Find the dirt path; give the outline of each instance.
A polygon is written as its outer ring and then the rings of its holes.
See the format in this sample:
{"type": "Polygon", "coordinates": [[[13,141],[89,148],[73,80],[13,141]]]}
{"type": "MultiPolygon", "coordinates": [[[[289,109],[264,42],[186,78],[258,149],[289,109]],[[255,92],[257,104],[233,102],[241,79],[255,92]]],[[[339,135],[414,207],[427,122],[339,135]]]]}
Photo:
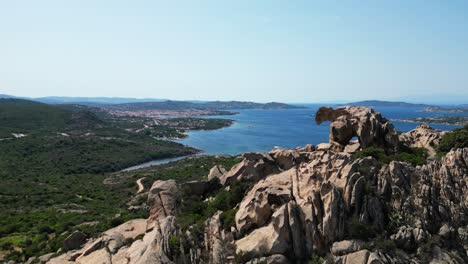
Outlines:
{"type": "Polygon", "coordinates": [[[137,193],[141,193],[144,189],[144,187],[142,183],[140,182],[144,179],[146,178],[141,178],[137,180],[136,183],[138,185],[138,189],[137,193]]]}

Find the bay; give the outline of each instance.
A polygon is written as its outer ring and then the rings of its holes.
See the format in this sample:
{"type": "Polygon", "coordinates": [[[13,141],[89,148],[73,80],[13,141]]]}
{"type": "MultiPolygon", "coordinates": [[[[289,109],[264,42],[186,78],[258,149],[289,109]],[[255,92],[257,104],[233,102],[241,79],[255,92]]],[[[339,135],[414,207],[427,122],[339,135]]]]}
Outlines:
{"type": "MultiPolygon", "coordinates": [[[[239,114],[227,117],[236,121],[232,126],[218,130],[204,131],[193,131],[188,133],[188,137],[181,140],[177,140],[177,142],[202,150],[206,154],[227,154],[234,155],[246,152],[266,152],[276,147],[285,148],[293,148],[310,144],[316,144],[328,142],[329,121],[318,126],[315,122],[314,117],[316,111],[321,105],[310,105],[308,109],[268,110],[236,110],[239,114]]],[[[460,115],[459,113],[436,113],[422,112],[420,107],[374,107],[377,111],[381,112],[383,116],[389,119],[400,119],[420,117],[429,117],[449,115],[453,116],[460,115]]],[[[415,123],[392,121],[398,131],[406,132],[415,128],[419,124],[415,123]]],[[[453,125],[433,124],[429,124],[433,127],[442,130],[451,130],[458,127],[453,125]]],[[[226,116],[213,116],[213,118],[226,118],[226,116]]]]}

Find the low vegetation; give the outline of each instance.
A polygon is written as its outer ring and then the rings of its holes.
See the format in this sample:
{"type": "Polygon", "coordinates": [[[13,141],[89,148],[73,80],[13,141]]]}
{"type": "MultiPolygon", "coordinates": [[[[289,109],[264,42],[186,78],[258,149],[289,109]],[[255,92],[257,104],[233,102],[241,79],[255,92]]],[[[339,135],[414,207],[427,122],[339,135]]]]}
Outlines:
{"type": "Polygon", "coordinates": [[[385,164],[387,164],[393,161],[401,161],[410,163],[414,165],[422,165],[426,164],[426,160],[428,155],[426,149],[422,148],[407,148],[402,151],[395,154],[388,154],[381,148],[373,147],[369,147],[355,153],[353,156],[354,159],[368,157],[370,156],[385,164]]]}
{"type": "Polygon", "coordinates": [[[445,134],[442,138],[439,146],[438,151],[443,154],[449,151],[453,148],[461,148],[468,147],[468,125],[466,125],[462,128],[456,129],[445,134]]]}
{"type": "MultiPolygon", "coordinates": [[[[28,176],[19,180],[11,179],[11,183],[16,185],[7,187],[2,184],[1,195],[3,199],[0,210],[0,250],[10,251],[9,259],[20,260],[28,257],[57,251],[61,246],[63,240],[74,230],[79,230],[91,237],[131,219],[148,217],[148,211],[129,211],[127,203],[134,198],[137,190],[136,180],[145,176],[144,186],[148,189],[153,181],[160,180],[175,179],[179,182],[203,179],[207,176],[211,167],[217,164],[222,164],[228,168],[238,162],[238,158],[227,156],[223,157],[203,156],[190,158],[133,172],[120,173],[88,174],[74,174],[64,175],[56,172],[49,174],[44,170],[37,176],[28,176]]],[[[224,208],[223,201],[230,201],[229,194],[224,192],[210,210],[212,212],[219,208],[224,208]]],[[[227,206],[231,206],[232,202],[228,202],[227,206]]]]}
{"type": "Polygon", "coordinates": [[[9,99],[0,99],[0,166],[0,200],[0,255],[7,253],[7,260],[24,261],[29,257],[57,251],[66,237],[75,230],[79,230],[91,237],[131,219],[147,217],[148,212],[141,210],[129,211],[127,203],[134,198],[137,189],[136,180],[147,174],[146,189],[154,180],[171,178],[180,181],[200,179],[206,176],[213,165],[220,164],[230,166],[236,162],[234,157],[196,157],[135,172],[121,173],[117,172],[124,168],[153,159],[172,157],[196,153],[196,150],[171,141],[157,140],[143,133],[135,133],[124,126],[124,122],[110,122],[107,116],[99,116],[83,107],[69,106],[54,106],[25,100],[9,99]],[[11,133],[23,135],[17,138],[11,133]]]}

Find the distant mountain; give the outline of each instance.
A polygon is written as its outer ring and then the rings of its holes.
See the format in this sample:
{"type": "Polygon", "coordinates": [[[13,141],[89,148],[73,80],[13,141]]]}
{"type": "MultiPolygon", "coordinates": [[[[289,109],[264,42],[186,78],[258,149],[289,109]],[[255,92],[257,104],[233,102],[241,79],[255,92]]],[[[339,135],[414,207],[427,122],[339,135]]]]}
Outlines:
{"type": "Polygon", "coordinates": [[[365,100],[363,101],[353,102],[342,105],[362,106],[376,107],[430,107],[433,105],[422,104],[418,104],[403,102],[400,101],[396,102],[390,101],[370,100],[365,100]]]}
{"type": "Polygon", "coordinates": [[[236,101],[202,101],[196,100],[180,101],[176,101],[164,99],[152,98],[138,98],[104,97],[70,97],[54,96],[34,98],[30,97],[18,97],[4,94],[0,94],[0,98],[14,98],[30,100],[50,104],[74,104],[94,106],[109,106],[112,108],[138,110],[154,109],[175,110],[189,109],[210,110],[222,110],[245,109],[298,109],[305,108],[304,106],[292,105],[276,102],[264,103],[266,104],[260,103],[236,101]]]}
{"type": "Polygon", "coordinates": [[[126,103],[147,102],[157,102],[164,101],[163,99],[145,98],[141,99],[137,98],[130,98],[108,97],[64,97],[50,96],[52,97],[31,98],[29,99],[45,103],[54,104],[68,104],[72,103],[74,104],[95,105],[99,105],[120,104],[126,103]]]}
{"type": "Polygon", "coordinates": [[[285,104],[283,103],[274,102],[262,104],[262,103],[247,102],[233,101],[221,101],[201,102],[179,101],[169,101],[155,102],[151,102],[131,103],[110,105],[105,108],[124,110],[155,110],[153,109],[162,110],[229,110],[252,109],[302,109],[306,107],[285,104]]]}
{"type": "Polygon", "coordinates": [[[31,132],[58,131],[66,128],[69,129],[94,128],[101,126],[103,122],[94,114],[86,109],[76,110],[67,109],[66,107],[50,105],[44,103],[21,99],[3,98],[0,101],[0,132],[8,131],[12,132],[31,132]]]}
{"type": "Polygon", "coordinates": [[[0,98],[17,98],[17,97],[5,94],[0,94],[0,98]]]}

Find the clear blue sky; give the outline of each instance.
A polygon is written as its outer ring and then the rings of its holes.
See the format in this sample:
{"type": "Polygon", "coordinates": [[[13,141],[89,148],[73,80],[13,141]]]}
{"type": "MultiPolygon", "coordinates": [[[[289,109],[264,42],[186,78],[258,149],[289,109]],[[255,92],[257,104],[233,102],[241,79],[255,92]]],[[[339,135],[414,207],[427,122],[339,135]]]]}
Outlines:
{"type": "Polygon", "coordinates": [[[30,1],[0,0],[0,93],[24,96],[94,96],[145,97],[178,99],[307,102],[342,101],[366,99],[407,99],[426,101],[449,100],[468,103],[468,0],[435,1],[424,0],[314,1],[281,0],[189,1],[102,1],[92,0],[30,1]]]}

